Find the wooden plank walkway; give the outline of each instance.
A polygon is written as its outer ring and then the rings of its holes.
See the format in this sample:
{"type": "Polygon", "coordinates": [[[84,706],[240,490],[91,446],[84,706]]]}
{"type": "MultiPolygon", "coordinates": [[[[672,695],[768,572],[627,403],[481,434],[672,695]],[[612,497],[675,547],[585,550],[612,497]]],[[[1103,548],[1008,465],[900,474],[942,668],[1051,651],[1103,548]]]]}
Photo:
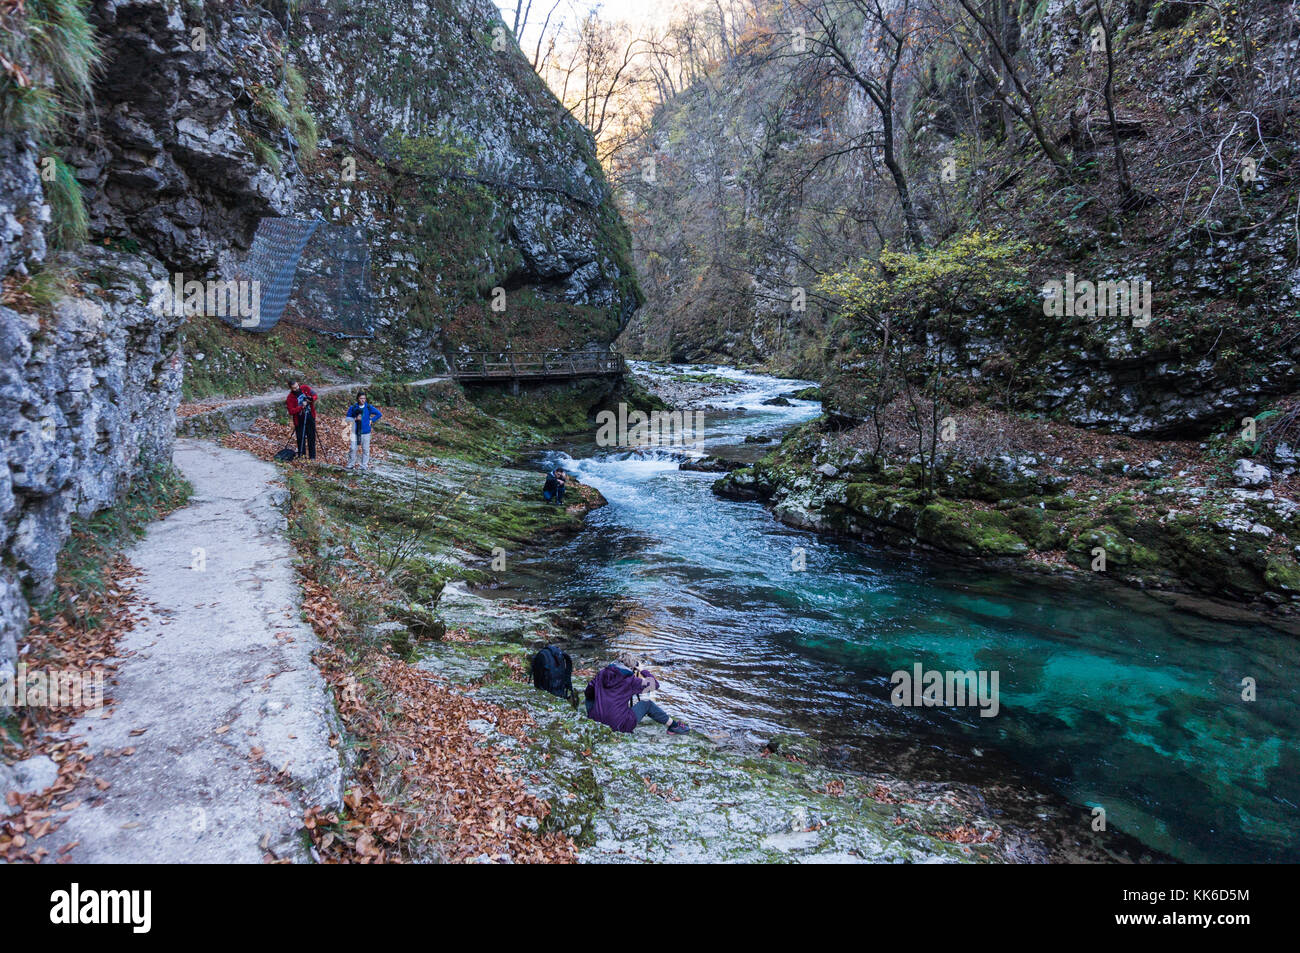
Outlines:
{"type": "Polygon", "coordinates": [[[512,352],[468,352],[452,356],[449,361],[452,376],[458,381],[467,382],[532,379],[566,379],[603,376],[621,376],[626,374],[626,363],[621,354],[603,350],[582,351],[512,352]]]}

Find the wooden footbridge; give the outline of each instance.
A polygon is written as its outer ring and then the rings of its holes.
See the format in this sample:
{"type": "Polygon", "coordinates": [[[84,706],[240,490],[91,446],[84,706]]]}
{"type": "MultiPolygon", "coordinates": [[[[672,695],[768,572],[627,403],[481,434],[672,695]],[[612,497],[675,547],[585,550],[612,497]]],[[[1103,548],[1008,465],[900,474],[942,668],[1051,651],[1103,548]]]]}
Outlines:
{"type": "Polygon", "coordinates": [[[606,350],[587,350],[583,351],[491,352],[465,352],[449,356],[448,363],[452,377],[460,382],[518,382],[522,380],[566,380],[579,378],[624,376],[627,371],[625,359],[618,353],[606,350]]]}

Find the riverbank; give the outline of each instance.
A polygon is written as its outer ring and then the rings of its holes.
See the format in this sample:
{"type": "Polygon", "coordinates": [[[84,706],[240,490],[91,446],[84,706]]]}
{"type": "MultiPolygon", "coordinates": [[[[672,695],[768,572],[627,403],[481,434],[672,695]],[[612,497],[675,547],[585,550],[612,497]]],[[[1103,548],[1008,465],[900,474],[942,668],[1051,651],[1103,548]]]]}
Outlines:
{"type": "Polygon", "coordinates": [[[823,418],[789,433],[778,447],[751,466],[731,472],[714,485],[719,497],[764,502],[776,517],[790,525],[903,549],[1032,572],[1094,574],[1169,598],[1194,594],[1202,610],[1227,618],[1246,611],[1300,633],[1300,481],[1293,452],[1283,446],[1268,463],[1241,457],[1236,435],[1220,435],[1205,441],[1142,441],[1081,430],[1057,422],[1017,419],[983,409],[954,416],[952,444],[940,443],[934,495],[921,492],[914,432],[909,439],[901,426],[888,427],[880,440],[872,427],[837,428],[823,418]]]}
{"type": "MultiPolygon", "coordinates": [[[[315,856],[326,861],[624,862],[642,860],[992,861],[1049,859],[1046,850],[1005,833],[971,789],[958,785],[909,786],[895,779],[834,771],[821,764],[813,741],[788,738],[741,749],[700,734],[669,738],[656,724],[624,737],[579,715],[568,703],[533,690],[526,674],[532,653],[556,641],[574,650],[579,690],[602,659],[575,647],[569,613],[478,593],[517,560],[548,553],[604,501],[597,492],[571,482],[572,505],[560,511],[537,500],[539,474],[502,463],[570,432],[585,398],[529,402],[488,393],[468,402],[449,385],[404,401],[375,394],[389,427],[377,429],[375,470],[360,477],[298,462],[288,467],[292,533],[299,552],[307,615],[323,645],[318,661],[334,693],[351,761],[344,809],[321,807],[306,818],[315,856]],[[547,406],[549,424],[526,412],[528,406],[547,406]]],[[[263,454],[273,452],[281,435],[266,421],[228,441],[263,454]]]]}
{"type": "MultiPolygon", "coordinates": [[[[418,664],[481,699],[513,712],[526,711],[531,722],[528,738],[521,740],[488,719],[472,726],[486,744],[500,747],[505,764],[549,805],[542,827],[563,832],[585,863],[666,862],[992,862],[1046,858],[1046,853],[1008,837],[972,789],[959,785],[913,786],[899,780],[831,770],[815,741],[785,735],[745,751],[698,732],[673,737],[648,721],[628,736],[588,719],[567,702],[534,690],[525,677],[531,653],[548,642],[567,641],[554,618],[520,602],[485,599],[459,586],[445,597],[439,611],[456,637],[429,647],[418,664]]],[[[577,650],[575,682],[579,688],[606,659],[577,650]]]]}

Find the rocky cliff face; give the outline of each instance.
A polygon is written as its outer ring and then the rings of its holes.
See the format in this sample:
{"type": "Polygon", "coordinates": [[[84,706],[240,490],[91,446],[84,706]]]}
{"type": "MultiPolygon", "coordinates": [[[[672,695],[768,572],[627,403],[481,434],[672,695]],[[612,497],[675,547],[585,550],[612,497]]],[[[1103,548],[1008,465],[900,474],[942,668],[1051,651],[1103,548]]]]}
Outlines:
{"type": "Polygon", "coordinates": [[[71,136],[67,157],[87,195],[92,237],[129,243],[189,277],[204,279],[227,273],[249,241],[260,217],[291,214],[299,175],[292,156],[297,145],[287,127],[279,127],[271,113],[281,101],[283,25],[256,5],[174,3],[163,0],[102,0],[93,5],[90,16],[103,50],[92,104],[71,136]]]}
{"type": "MultiPolygon", "coordinates": [[[[1138,329],[1124,315],[1052,318],[1036,302],[1011,304],[973,293],[948,346],[965,398],[1143,437],[1197,436],[1253,413],[1300,385],[1295,317],[1300,298],[1294,193],[1300,128],[1288,88],[1300,52],[1300,26],[1267,3],[1243,3],[1222,23],[1192,3],[1113,3],[1117,126],[1141,207],[1122,208],[1113,195],[1113,142],[1098,88],[1105,71],[1090,39],[1098,28],[1093,2],[1045,0],[1035,4],[987,4],[1008,10],[1007,39],[1019,75],[1042,111],[1045,135],[1064,156],[1069,176],[1058,176],[1022,123],[1008,136],[992,90],[952,49],[926,53],[897,88],[894,113],[900,156],[928,244],[975,227],[1024,239],[1035,245],[1027,292],[1071,274],[1092,281],[1133,279],[1151,282],[1152,321],[1138,329]],[[1250,56],[1234,53],[1247,38],[1250,56]]],[[[815,293],[819,275],[904,244],[895,188],[880,169],[880,149],[860,145],[881,127],[878,111],[851,84],[826,81],[802,58],[767,38],[798,26],[797,14],[773,12],[775,26],[660,108],[643,159],[654,159],[657,182],[632,181],[638,248],[649,300],[624,337],[629,348],[647,357],[702,361],[752,361],[805,375],[840,377],[843,386],[827,388],[827,403],[847,419],[863,417],[853,398],[864,389],[852,366],[838,376],[842,328],[831,328],[834,306],[815,293]]],[[[878,49],[859,41],[856,64],[868,76],[881,69],[878,49]]],[[[868,27],[845,16],[841,34],[860,41],[868,27]]],[[[903,315],[923,339],[925,315],[903,315]]]]}
{"type": "Polygon", "coordinates": [[[136,256],[94,248],[78,256],[78,266],[95,270],[97,287],[62,296],[47,307],[34,307],[20,299],[0,307],[0,417],[5,421],[0,446],[0,542],[5,558],[0,570],[0,679],[12,668],[19,636],[27,624],[28,600],[48,596],[73,513],[87,516],[117,501],[142,469],[170,462],[181,376],[179,319],[161,317],[148,307],[150,282],[165,276],[162,267],[136,256]]]}
{"type": "MultiPolygon", "coordinates": [[[[512,343],[517,348],[606,344],[623,328],[639,300],[623,228],[587,134],[563,109],[527,65],[488,0],[342,3],[319,0],[294,5],[100,1],[92,13],[104,47],[103,74],[95,86],[96,108],[83,123],[69,157],[90,195],[91,235],[133,243],[189,278],[227,277],[248,249],[259,219],[292,214],[352,227],[369,244],[373,319],[381,343],[367,350],[388,370],[442,367],[438,351],[512,343]]],[[[298,299],[289,308],[316,326],[331,326],[331,301],[298,299]]]]}
{"type": "Polygon", "coordinates": [[[177,320],[156,314],[148,305],[150,282],[165,277],[165,270],[156,259],[88,245],[73,253],[55,253],[45,240],[52,216],[42,168],[51,151],[37,146],[38,131],[20,128],[16,120],[0,136],[0,392],[0,524],[0,680],[11,674],[19,637],[26,625],[30,600],[47,596],[73,514],[88,515],[116,501],[141,469],[170,460],[175,405],[180,391],[180,342],[177,320]]]}
{"type": "Polygon", "coordinates": [[[406,346],[405,361],[414,369],[432,348],[456,349],[603,346],[617,337],[639,302],[626,231],[613,206],[589,136],[564,110],[518,52],[488,0],[426,0],[417,3],[376,1],[363,4],[309,3],[298,7],[290,34],[293,62],[303,78],[304,95],[321,127],[322,149],[305,163],[304,205],[334,223],[365,226],[372,236],[372,263],[381,335],[406,346]]]}
{"type": "MultiPolygon", "coordinates": [[[[169,461],[184,364],[182,319],[150,307],[152,281],[229,279],[264,217],[313,216],[351,228],[370,245],[375,341],[359,345],[358,373],[443,368],[442,352],[510,343],[516,349],[608,344],[640,301],[622,227],[587,136],[532,73],[486,0],[266,3],[97,0],[85,12],[101,51],[87,102],[70,101],[61,123],[14,123],[0,133],[0,414],[0,545],[0,673],[11,664],[31,598],[47,593],[72,513],[89,514],[117,500],[142,468],[169,461]],[[46,240],[68,213],[39,171],[58,156],[79,187],[88,241],[52,253],[46,240]]],[[[22,34],[51,4],[29,4],[25,12],[6,12],[6,53],[38,87],[58,88],[61,68],[22,34]]],[[[0,78],[7,124],[25,90],[11,72],[0,78]]],[[[219,348],[244,333],[207,321],[204,338],[219,348]]],[[[289,305],[300,314],[317,306],[304,298],[289,305]]],[[[329,313],[303,315],[329,327],[329,313]]]]}

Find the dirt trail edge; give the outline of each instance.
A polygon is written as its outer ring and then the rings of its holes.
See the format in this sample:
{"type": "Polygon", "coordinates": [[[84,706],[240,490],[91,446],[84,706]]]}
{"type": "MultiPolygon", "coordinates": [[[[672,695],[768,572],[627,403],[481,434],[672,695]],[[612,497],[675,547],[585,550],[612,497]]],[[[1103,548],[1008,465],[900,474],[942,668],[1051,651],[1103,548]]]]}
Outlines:
{"type": "Polygon", "coordinates": [[[307,859],[305,840],[298,835],[306,806],[339,803],[343,776],[338,751],[329,744],[337,722],[329,692],[312,659],[318,640],[300,614],[301,596],[296,577],[276,468],[245,453],[194,440],[178,440],[174,460],[195,489],[190,503],[155,524],[126,555],[141,572],[136,591],[147,606],[145,617],[122,639],[120,668],[109,690],[113,710],[80,718],[72,732],[87,740],[95,758],[67,823],[59,831],[59,843],[77,842],[70,855],[73,862],[261,862],[269,851],[279,858],[307,859]]]}

